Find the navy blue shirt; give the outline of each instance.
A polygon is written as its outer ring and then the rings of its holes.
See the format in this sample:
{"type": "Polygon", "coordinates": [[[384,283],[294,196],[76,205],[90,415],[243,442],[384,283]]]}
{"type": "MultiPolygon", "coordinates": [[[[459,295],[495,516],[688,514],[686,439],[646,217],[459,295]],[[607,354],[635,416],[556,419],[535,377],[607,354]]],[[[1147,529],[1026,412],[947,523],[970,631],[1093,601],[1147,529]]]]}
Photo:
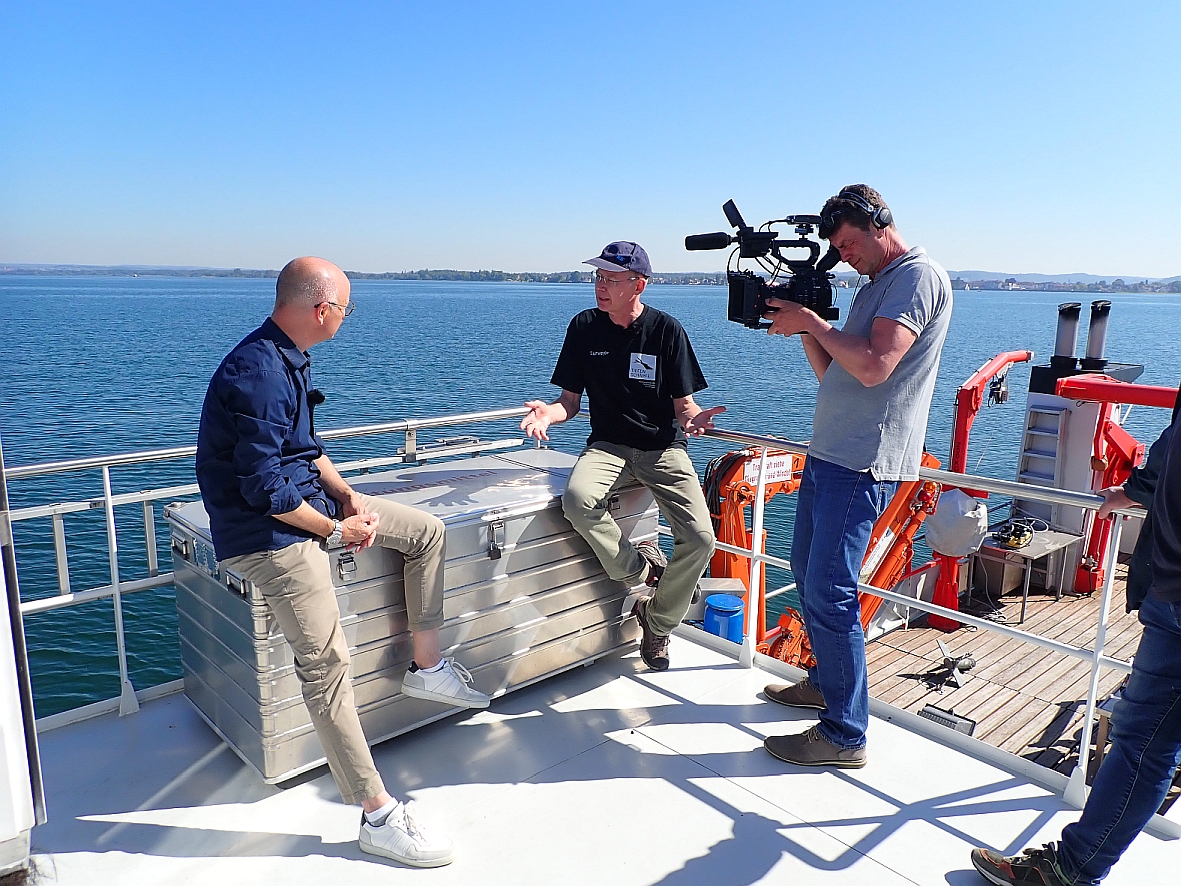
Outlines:
{"type": "Polygon", "coordinates": [[[310,360],[270,318],[244,339],[224,359],[211,380],[202,408],[196,455],[196,472],[218,559],[277,549],[317,536],[273,518],[272,514],[292,512],[305,500],[326,516],[336,517],[339,507],[324,491],[314,460],[324,453],[323,443],[315,434],[307,395],[311,387],[310,360]]]}

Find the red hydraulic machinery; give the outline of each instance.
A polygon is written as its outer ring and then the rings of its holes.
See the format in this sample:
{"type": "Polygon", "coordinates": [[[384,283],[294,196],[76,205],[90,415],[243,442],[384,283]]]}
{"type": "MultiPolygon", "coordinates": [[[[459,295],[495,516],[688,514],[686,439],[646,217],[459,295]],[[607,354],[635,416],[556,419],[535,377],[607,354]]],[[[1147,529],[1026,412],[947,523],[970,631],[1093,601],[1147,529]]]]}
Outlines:
{"type": "MultiPolygon", "coordinates": [[[[1178,388],[1123,382],[1102,374],[1085,373],[1057,380],[1056,395],[1069,399],[1102,404],[1094,436],[1092,455],[1093,491],[1099,492],[1108,487],[1122,485],[1128,478],[1132,469],[1142,462],[1146,448],[1119,425],[1116,419],[1117,404],[1141,405],[1173,409],[1178,395],[1178,388]]],[[[1111,536],[1111,522],[1097,522],[1092,516],[1087,527],[1085,553],[1076,570],[1074,589],[1076,593],[1091,594],[1102,587],[1105,579],[1103,566],[1111,536]]]]}
{"type": "MultiPolygon", "coordinates": [[[[1019,362],[1027,362],[1033,359],[1033,352],[1026,350],[1000,353],[984,364],[960,386],[955,399],[953,432],[951,446],[949,470],[958,473],[967,473],[967,460],[970,432],[975,419],[985,400],[986,391],[990,403],[1004,403],[1008,397],[1005,379],[1010,366],[1019,362]]],[[[959,582],[959,559],[934,552],[939,565],[939,574],[931,602],[952,610],[958,610],[959,582]]],[[[960,623],[947,617],[931,614],[927,620],[930,626],[947,631],[956,630],[960,623]]],[[[964,493],[980,498],[987,498],[987,493],[965,488],[964,493]]]]}

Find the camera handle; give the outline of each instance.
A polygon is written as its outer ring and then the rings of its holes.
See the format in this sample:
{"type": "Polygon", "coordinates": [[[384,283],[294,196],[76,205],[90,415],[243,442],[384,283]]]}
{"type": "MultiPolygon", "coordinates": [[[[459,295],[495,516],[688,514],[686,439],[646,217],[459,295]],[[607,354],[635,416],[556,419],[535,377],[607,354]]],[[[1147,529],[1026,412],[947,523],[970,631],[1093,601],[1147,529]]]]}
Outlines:
{"type": "Polygon", "coordinates": [[[771,244],[771,253],[774,259],[786,265],[794,272],[812,269],[820,253],[820,243],[802,237],[796,240],[774,240],[771,244]],[[807,259],[798,259],[794,260],[785,258],[781,253],[781,249],[809,249],[809,255],[807,259]]]}

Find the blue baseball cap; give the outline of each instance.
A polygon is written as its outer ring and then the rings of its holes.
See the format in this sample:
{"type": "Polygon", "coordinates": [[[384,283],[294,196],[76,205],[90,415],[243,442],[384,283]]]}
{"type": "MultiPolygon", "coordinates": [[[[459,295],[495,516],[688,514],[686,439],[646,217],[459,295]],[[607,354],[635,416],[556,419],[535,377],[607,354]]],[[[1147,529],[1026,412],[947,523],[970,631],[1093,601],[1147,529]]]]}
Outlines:
{"type": "Polygon", "coordinates": [[[612,271],[628,270],[645,277],[651,276],[651,268],[648,256],[644,249],[636,243],[629,241],[616,241],[607,245],[597,257],[585,261],[584,263],[603,270],[612,271]]]}

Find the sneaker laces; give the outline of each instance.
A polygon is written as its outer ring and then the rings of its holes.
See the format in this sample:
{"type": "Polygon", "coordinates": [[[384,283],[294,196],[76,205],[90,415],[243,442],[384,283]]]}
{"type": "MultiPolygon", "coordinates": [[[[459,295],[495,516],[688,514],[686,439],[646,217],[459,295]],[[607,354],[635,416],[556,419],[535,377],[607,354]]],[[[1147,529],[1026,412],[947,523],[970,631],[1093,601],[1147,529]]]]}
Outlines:
{"type": "Polygon", "coordinates": [[[444,667],[449,670],[465,684],[469,685],[473,682],[474,677],[466,667],[453,658],[444,658],[445,663],[444,667]]]}
{"type": "Polygon", "coordinates": [[[417,816],[417,810],[413,802],[407,802],[402,805],[402,811],[405,824],[405,828],[408,834],[417,841],[430,842],[423,823],[417,816]]]}

